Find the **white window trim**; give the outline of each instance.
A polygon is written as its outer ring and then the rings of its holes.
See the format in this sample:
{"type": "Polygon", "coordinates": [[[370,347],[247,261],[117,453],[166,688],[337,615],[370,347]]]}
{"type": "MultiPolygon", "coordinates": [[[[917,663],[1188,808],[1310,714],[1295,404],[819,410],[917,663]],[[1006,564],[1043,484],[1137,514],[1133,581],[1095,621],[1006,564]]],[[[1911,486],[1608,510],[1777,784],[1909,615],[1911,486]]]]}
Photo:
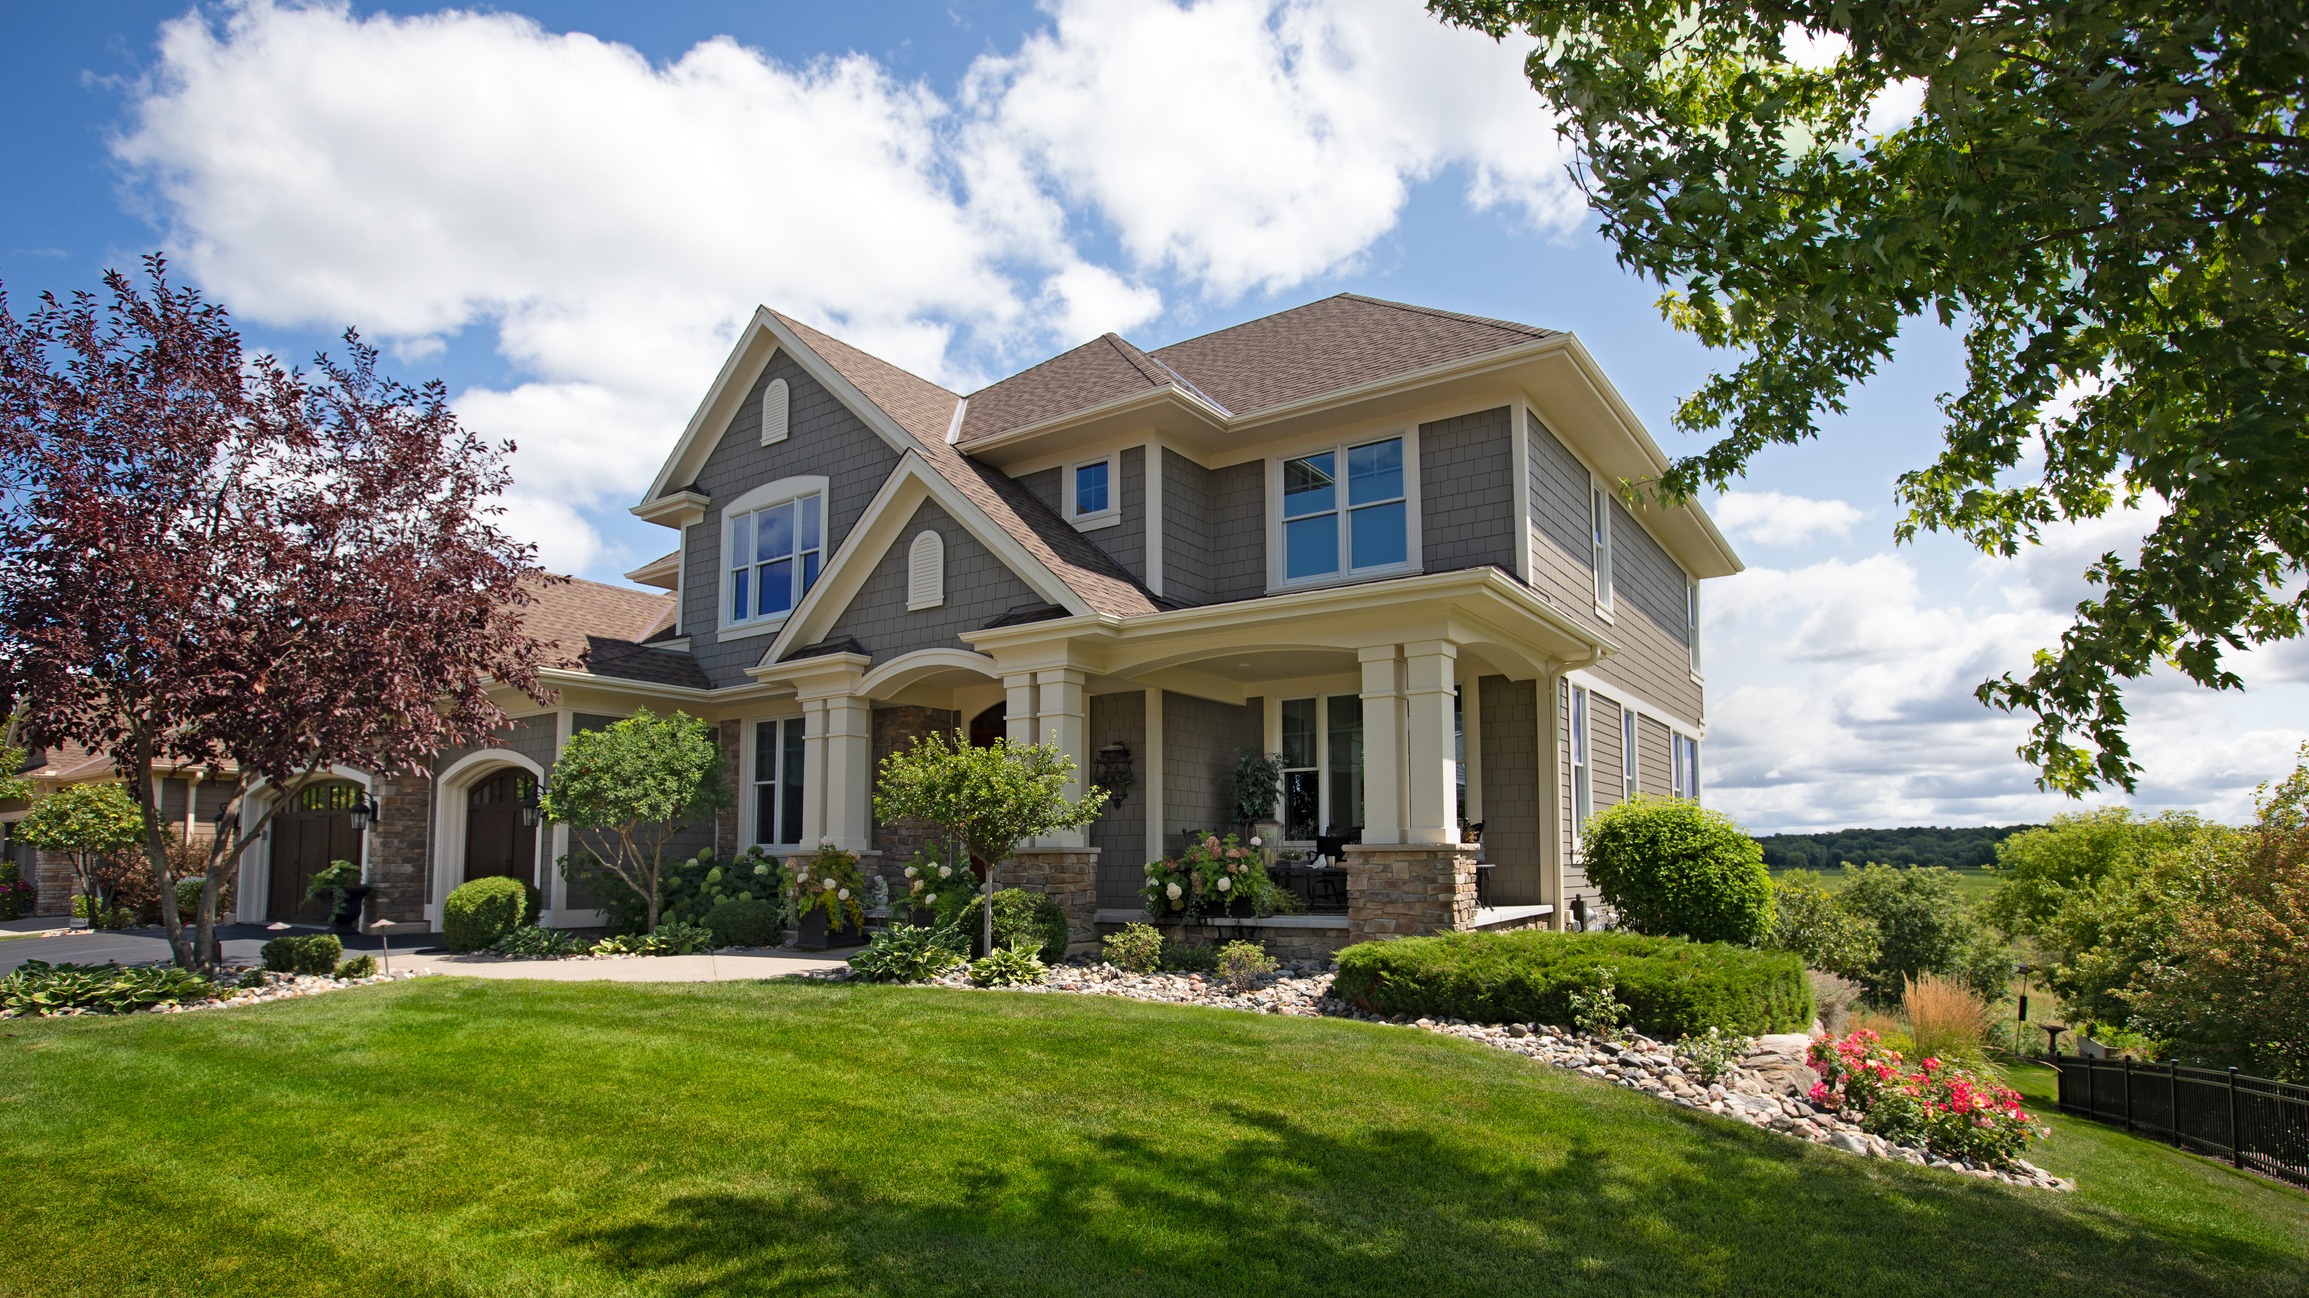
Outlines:
{"type": "Polygon", "coordinates": [[[1068,462],[1061,470],[1060,492],[1064,518],[1079,531],[1096,530],[1120,524],[1122,520],[1122,481],[1119,448],[1113,448],[1101,455],[1068,462]],[[1078,469],[1097,464],[1103,464],[1107,467],[1108,507],[1102,510],[1080,514],[1075,507],[1075,476],[1078,469]]]}
{"type": "Polygon", "coordinates": [[[1699,581],[1687,575],[1687,644],[1690,679],[1696,683],[1704,683],[1701,641],[1701,589],[1699,581]]]}
{"type": "Polygon", "coordinates": [[[1611,494],[1601,479],[1591,473],[1591,561],[1595,613],[1606,622],[1613,621],[1615,576],[1613,559],[1611,494]]]}
{"type": "Polygon", "coordinates": [[[1630,799],[1640,794],[1640,711],[1623,705],[1620,709],[1621,717],[1622,766],[1622,800],[1630,799]]]}
{"type": "MultiPolygon", "coordinates": [[[[1423,569],[1420,451],[1417,426],[1396,430],[1375,430],[1326,446],[1318,445],[1295,448],[1290,453],[1268,457],[1265,466],[1268,564],[1268,593],[1326,588],[1421,573],[1423,569]],[[1396,438],[1403,441],[1406,560],[1402,563],[1291,580],[1285,578],[1286,558],[1283,552],[1283,473],[1286,462],[1331,451],[1343,465],[1346,450],[1396,438]]],[[[1345,519],[1348,509],[1342,476],[1336,511],[1341,519],[1341,562],[1346,560],[1345,519]]]]}
{"type": "MultiPolygon", "coordinates": [[[[777,847],[795,845],[763,844],[759,840],[758,809],[754,780],[759,742],[758,725],[763,722],[783,722],[803,719],[799,713],[749,717],[742,722],[740,763],[741,841],[740,851],[752,846],[777,847]]],[[[809,792],[805,785],[803,799],[808,800],[809,792]]]]}
{"type": "Polygon", "coordinates": [[[767,617],[735,620],[731,615],[730,549],[734,519],[767,507],[814,493],[821,497],[821,578],[833,551],[829,478],[816,475],[801,475],[772,481],[748,490],[724,505],[718,520],[719,538],[715,553],[719,639],[731,639],[778,632],[790,618],[793,610],[767,617]]]}
{"type": "Polygon", "coordinates": [[[1575,852],[1588,820],[1594,816],[1593,779],[1593,735],[1594,719],[1593,696],[1585,686],[1574,684],[1570,686],[1567,746],[1570,760],[1573,844],[1575,852]]]}

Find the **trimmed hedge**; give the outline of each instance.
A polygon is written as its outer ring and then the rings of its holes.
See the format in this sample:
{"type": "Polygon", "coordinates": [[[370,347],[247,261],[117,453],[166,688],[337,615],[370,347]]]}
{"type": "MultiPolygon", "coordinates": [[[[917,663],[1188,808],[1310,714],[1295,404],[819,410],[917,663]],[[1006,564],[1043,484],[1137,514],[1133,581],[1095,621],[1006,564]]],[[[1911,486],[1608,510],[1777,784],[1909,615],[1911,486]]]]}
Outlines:
{"type": "Polygon", "coordinates": [[[757,898],[722,902],[706,913],[702,924],[712,933],[716,946],[755,948],[778,946],[783,938],[783,908],[771,901],[757,898]]]}
{"type": "Polygon", "coordinates": [[[323,976],[333,976],[343,953],[342,943],[334,934],[288,935],[268,941],[259,949],[263,968],[271,972],[323,976]]]}
{"type": "Polygon", "coordinates": [[[443,905],[442,930],[449,949],[462,952],[483,949],[517,929],[530,915],[530,888],[514,878],[497,876],[472,880],[451,891],[443,905]]]}
{"type": "Polygon", "coordinates": [[[1697,941],[1754,944],[1766,940],[1773,923],[1773,888],[1758,844],[1728,817],[1685,800],[1636,796],[1595,814],[1581,836],[1587,878],[1616,912],[1615,926],[1640,934],[1686,937],[1697,941]]]}
{"type": "Polygon", "coordinates": [[[1491,1023],[1536,1022],[1572,1027],[1571,992],[1593,988],[1602,969],[1612,968],[1618,998],[1632,1010],[1632,1027],[1652,1037],[1671,1038],[1718,1028],[1731,1035],[1806,1031],[1814,1015],[1813,999],[1802,961],[1789,953],[1616,932],[1568,933],[1523,931],[1497,934],[1459,933],[1358,944],[1339,951],[1333,993],[1370,1011],[1491,1023]]]}

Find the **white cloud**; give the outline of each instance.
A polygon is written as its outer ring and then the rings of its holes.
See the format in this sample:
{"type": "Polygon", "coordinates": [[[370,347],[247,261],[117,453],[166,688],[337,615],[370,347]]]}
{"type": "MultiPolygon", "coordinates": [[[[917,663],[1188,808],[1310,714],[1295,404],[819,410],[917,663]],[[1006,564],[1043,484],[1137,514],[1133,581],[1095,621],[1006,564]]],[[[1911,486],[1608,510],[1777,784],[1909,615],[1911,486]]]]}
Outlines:
{"type": "Polygon", "coordinates": [[[1719,496],[1711,511],[1721,527],[1735,539],[1769,547],[1799,547],[1829,536],[1845,537],[1863,517],[1862,511],[1842,500],[1808,498],[1769,491],[1728,491],[1719,496]]]}
{"type": "Polygon", "coordinates": [[[758,302],[776,305],[912,369],[961,386],[1162,311],[1158,273],[1201,295],[1285,287],[1350,261],[1393,226],[1410,186],[1453,165],[1467,169],[1469,201],[1561,225],[1579,208],[1515,51],[1378,0],[1322,8],[1301,0],[1206,0],[1188,5],[1061,3],[1014,54],[982,56],[953,101],[857,55],[792,64],[717,38],[657,66],[630,48],[496,12],[357,17],[346,3],[290,6],[257,1],[164,24],[155,65],[113,150],[168,225],[172,254],[208,290],[252,323],[305,327],[355,322],[407,362],[492,334],[516,379],[457,397],[474,426],[518,439],[514,520],[557,567],[623,562],[599,537],[598,519],[630,502],[700,396],[737,328],[758,302]],[[1080,249],[1119,230],[1128,265],[1104,265],[1080,249]]]}
{"type": "Polygon", "coordinates": [[[1538,226],[1566,227],[1582,209],[1548,118],[1520,72],[1523,48],[1443,26],[1415,6],[1369,0],[1319,5],[1299,0],[1203,0],[1183,6],[1060,0],[1050,6],[1055,24],[1008,57],[980,60],[965,95],[982,116],[971,145],[1009,170],[1044,175],[1060,194],[1093,207],[1113,226],[1135,267],[1173,269],[1217,296],[1285,287],[1348,262],[1393,226],[1412,184],[1456,163],[1470,169],[1469,197],[1477,206],[1512,205],[1538,226]]]}

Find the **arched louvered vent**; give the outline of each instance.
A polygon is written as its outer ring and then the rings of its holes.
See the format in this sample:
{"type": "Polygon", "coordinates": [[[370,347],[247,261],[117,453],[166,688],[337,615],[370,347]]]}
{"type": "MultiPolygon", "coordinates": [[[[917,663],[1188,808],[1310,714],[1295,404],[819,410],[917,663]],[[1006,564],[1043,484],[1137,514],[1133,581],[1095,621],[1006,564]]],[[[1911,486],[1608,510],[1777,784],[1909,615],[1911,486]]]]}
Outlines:
{"type": "Polygon", "coordinates": [[[762,398],[761,445],[768,446],[786,439],[789,432],[789,414],[790,398],[788,383],[781,378],[771,382],[765,390],[762,398]]]}
{"type": "Polygon", "coordinates": [[[915,611],[938,607],[944,603],[944,544],[940,534],[933,530],[923,530],[912,542],[909,553],[908,611],[915,611]]]}

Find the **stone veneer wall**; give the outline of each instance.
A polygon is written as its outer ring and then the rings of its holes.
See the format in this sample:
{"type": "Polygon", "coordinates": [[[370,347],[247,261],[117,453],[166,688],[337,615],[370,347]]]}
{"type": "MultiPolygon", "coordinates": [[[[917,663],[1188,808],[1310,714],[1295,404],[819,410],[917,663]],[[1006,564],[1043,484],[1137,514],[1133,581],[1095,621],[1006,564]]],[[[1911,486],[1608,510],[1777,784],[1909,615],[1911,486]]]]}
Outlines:
{"type": "MultiPolygon", "coordinates": [[[[918,706],[876,707],[872,713],[872,761],[877,777],[884,759],[908,746],[918,736],[951,732],[961,724],[959,712],[918,706]]],[[[872,842],[880,861],[865,863],[868,868],[878,869],[888,880],[894,902],[907,893],[902,875],[906,863],[926,844],[928,827],[912,817],[889,822],[874,817],[872,842]]]]}
{"type": "Polygon", "coordinates": [[[379,782],[380,817],[368,832],[368,881],[374,890],[368,902],[363,922],[387,917],[396,923],[423,922],[428,901],[432,801],[430,776],[420,774],[389,777],[379,782]]]}
{"type": "Polygon", "coordinates": [[[33,914],[40,917],[70,916],[72,909],[72,899],[78,890],[77,878],[70,855],[66,852],[39,850],[32,853],[33,859],[30,869],[23,872],[25,881],[33,883],[36,891],[33,914]]]}
{"type": "Polygon", "coordinates": [[[714,849],[716,856],[724,858],[734,857],[741,849],[740,834],[740,804],[751,793],[752,785],[748,775],[741,767],[743,723],[736,720],[724,720],[718,724],[718,739],[725,783],[732,792],[730,803],[716,815],[714,849]]]}
{"type": "Polygon", "coordinates": [[[1094,946],[1098,938],[1096,884],[1097,862],[1100,854],[1097,848],[1020,848],[996,875],[1000,887],[1019,887],[1049,895],[1066,912],[1073,945],[1080,948],[1094,946]]]}
{"type": "Polygon", "coordinates": [[[1471,928],[1477,908],[1475,872],[1476,848],[1465,845],[1348,845],[1346,855],[1350,932],[1353,941],[1428,934],[1471,928]]]}

